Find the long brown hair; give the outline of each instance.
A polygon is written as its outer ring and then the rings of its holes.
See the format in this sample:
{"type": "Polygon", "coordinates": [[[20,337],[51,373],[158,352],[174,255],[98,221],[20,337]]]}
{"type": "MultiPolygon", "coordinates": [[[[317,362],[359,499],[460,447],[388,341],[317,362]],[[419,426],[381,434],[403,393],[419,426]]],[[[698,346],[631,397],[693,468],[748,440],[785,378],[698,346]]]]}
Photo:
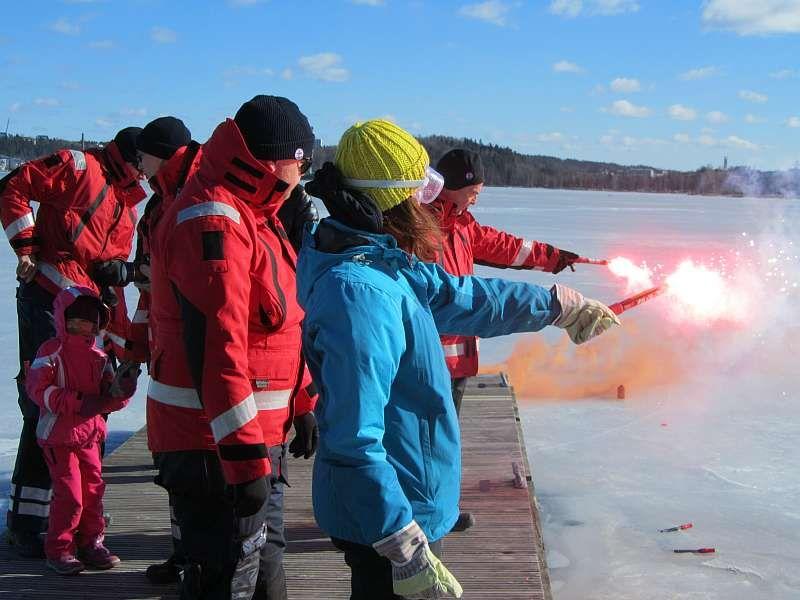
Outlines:
{"type": "Polygon", "coordinates": [[[384,231],[397,239],[399,247],[424,261],[431,262],[436,260],[436,256],[441,247],[441,232],[438,223],[432,215],[413,198],[408,198],[403,202],[383,213],[383,221],[384,231]]]}

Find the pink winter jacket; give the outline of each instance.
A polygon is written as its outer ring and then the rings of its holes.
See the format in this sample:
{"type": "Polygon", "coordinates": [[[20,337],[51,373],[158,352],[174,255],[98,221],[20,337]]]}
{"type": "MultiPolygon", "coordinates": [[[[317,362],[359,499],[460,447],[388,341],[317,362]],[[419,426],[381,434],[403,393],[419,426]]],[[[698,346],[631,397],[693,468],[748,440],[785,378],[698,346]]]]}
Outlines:
{"type": "MultiPolygon", "coordinates": [[[[62,290],[57,296],[54,303],[54,316],[57,336],[41,345],[26,377],[26,388],[30,397],[41,409],[36,433],[40,445],[80,447],[89,445],[106,437],[106,424],[101,415],[84,417],[79,414],[82,405],[81,394],[99,394],[107,391],[113,376],[113,369],[106,354],[95,346],[95,337],[67,334],[64,313],[79,295],[95,295],[91,289],[80,287],[72,287],[62,290]]],[[[100,318],[108,323],[108,312],[100,318]]]]}

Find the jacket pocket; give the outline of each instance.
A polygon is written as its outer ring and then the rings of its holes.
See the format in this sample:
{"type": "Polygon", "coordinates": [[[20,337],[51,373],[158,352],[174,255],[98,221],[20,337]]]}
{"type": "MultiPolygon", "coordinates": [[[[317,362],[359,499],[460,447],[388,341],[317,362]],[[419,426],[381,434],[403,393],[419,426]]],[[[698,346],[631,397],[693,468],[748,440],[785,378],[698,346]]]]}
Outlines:
{"type": "Polygon", "coordinates": [[[421,416],[419,420],[420,428],[420,445],[422,452],[422,457],[424,472],[424,489],[426,497],[429,499],[433,498],[432,461],[432,447],[430,431],[430,424],[427,418],[421,416]]]}

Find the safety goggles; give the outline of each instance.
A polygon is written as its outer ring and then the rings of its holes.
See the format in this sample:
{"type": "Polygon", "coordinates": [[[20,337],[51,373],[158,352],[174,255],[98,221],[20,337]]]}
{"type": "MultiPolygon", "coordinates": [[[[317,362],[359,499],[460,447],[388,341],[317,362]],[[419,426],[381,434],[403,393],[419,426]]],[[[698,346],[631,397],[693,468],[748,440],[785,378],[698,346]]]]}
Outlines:
{"type": "Polygon", "coordinates": [[[437,198],[444,186],[444,177],[431,167],[426,167],[425,176],[422,180],[367,180],[344,178],[343,183],[348,186],[359,189],[382,189],[415,188],[415,191],[410,195],[422,204],[428,204],[437,198]]]}

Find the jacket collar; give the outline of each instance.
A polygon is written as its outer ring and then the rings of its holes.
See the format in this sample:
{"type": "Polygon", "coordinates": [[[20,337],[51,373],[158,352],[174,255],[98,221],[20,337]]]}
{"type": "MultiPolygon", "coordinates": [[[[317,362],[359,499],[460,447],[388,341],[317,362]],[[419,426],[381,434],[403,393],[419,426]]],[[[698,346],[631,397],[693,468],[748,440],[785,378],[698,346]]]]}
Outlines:
{"type": "Polygon", "coordinates": [[[428,206],[438,221],[441,227],[445,228],[450,226],[458,217],[455,204],[446,200],[440,195],[432,202],[428,206]]]}
{"type": "Polygon", "coordinates": [[[96,158],[100,164],[108,184],[114,187],[116,197],[129,207],[135,206],[145,198],[146,194],[139,183],[140,173],[134,166],[124,160],[115,142],[111,141],[104,149],[92,149],[85,151],[96,158]]]}
{"type": "Polygon", "coordinates": [[[255,213],[268,217],[274,217],[283,202],[283,196],[288,187],[287,183],[279,179],[267,170],[265,166],[250,153],[236,124],[232,119],[228,119],[217,127],[211,137],[204,145],[199,171],[202,176],[221,186],[251,207],[255,213]]]}
{"type": "Polygon", "coordinates": [[[175,152],[161,167],[156,175],[149,180],[151,187],[163,199],[170,199],[175,198],[191,172],[191,164],[186,164],[187,160],[193,162],[199,151],[194,141],[192,145],[180,147],[175,152]]]}

